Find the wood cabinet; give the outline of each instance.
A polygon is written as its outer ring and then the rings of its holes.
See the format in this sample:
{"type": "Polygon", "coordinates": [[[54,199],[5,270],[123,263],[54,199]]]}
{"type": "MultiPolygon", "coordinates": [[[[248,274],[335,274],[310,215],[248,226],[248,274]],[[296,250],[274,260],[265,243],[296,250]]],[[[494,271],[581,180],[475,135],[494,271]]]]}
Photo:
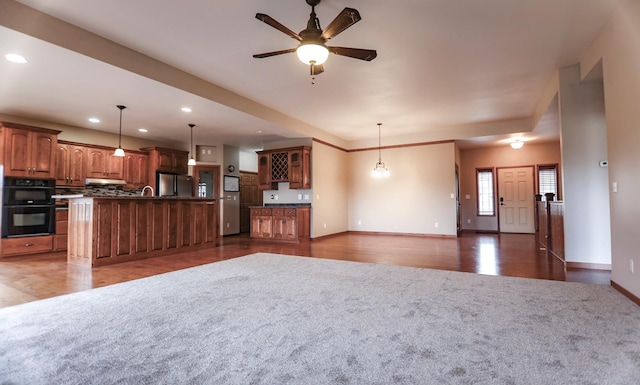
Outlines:
{"type": "Polygon", "coordinates": [[[273,227],[273,238],[283,240],[297,240],[297,217],[295,208],[280,208],[272,210],[273,216],[272,215],[273,227]]]}
{"type": "Polygon", "coordinates": [[[59,131],[24,125],[5,122],[1,122],[2,134],[2,153],[5,176],[47,178],[55,178],[55,169],[57,138],[59,131]]]}
{"type": "Polygon", "coordinates": [[[2,246],[2,257],[27,254],[34,254],[38,253],[49,252],[52,250],[53,240],[53,235],[47,235],[43,236],[22,237],[10,238],[1,238],[2,246]]]}
{"type": "Polygon", "coordinates": [[[56,186],[76,186],[81,187],[85,185],[86,173],[86,148],[83,146],[69,142],[59,141],[57,145],[56,158],[56,170],[55,174],[56,182],[56,186]]]}
{"type": "Polygon", "coordinates": [[[128,151],[126,151],[124,161],[124,171],[123,175],[126,182],[125,189],[140,189],[149,184],[149,156],[145,153],[139,153],[128,151]]]}
{"type": "Polygon", "coordinates": [[[55,213],[56,227],[55,234],[53,237],[53,251],[62,251],[67,250],[68,230],[68,210],[64,209],[57,209],[55,213]]]}
{"type": "Polygon", "coordinates": [[[310,240],[310,207],[285,207],[281,208],[251,208],[251,230],[250,234],[251,238],[262,239],[268,239],[288,241],[310,240]]]}
{"type": "Polygon", "coordinates": [[[251,229],[250,234],[251,238],[264,238],[269,239],[273,237],[273,227],[272,214],[271,209],[263,208],[252,208],[251,211],[251,229]]]}
{"type": "Polygon", "coordinates": [[[311,184],[310,175],[310,165],[311,161],[310,152],[310,148],[306,147],[298,149],[290,150],[288,154],[289,166],[289,189],[310,189],[311,184]]]}
{"type": "Polygon", "coordinates": [[[184,151],[160,147],[150,147],[141,149],[149,152],[151,171],[155,175],[156,172],[162,172],[180,174],[188,174],[188,152],[184,151]]]}
{"type": "Polygon", "coordinates": [[[110,149],[95,147],[87,147],[86,152],[87,159],[86,168],[86,177],[91,178],[123,179],[123,161],[124,157],[118,157],[113,155],[114,150],[110,149]]]}
{"type": "Polygon", "coordinates": [[[69,225],[67,263],[94,267],[164,255],[172,251],[180,251],[215,246],[218,232],[217,225],[218,210],[217,201],[212,199],[186,198],[172,198],[174,199],[134,197],[130,198],[70,198],[69,215],[69,225]]]}
{"type": "Polygon", "coordinates": [[[310,189],[311,185],[310,164],[311,160],[310,151],[310,147],[302,146],[304,147],[298,147],[274,150],[262,151],[258,151],[258,176],[259,188],[262,190],[277,189],[280,182],[289,182],[289,188],[294,189],[310,189]]]}

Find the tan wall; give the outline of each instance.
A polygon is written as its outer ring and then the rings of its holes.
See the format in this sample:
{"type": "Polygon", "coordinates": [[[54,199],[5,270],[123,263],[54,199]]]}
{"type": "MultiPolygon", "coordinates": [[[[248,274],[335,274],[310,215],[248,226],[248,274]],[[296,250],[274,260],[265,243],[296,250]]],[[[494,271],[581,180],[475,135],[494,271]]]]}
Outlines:
{"type": "Polygon", "coordinates": [[[348,187],[348,157],[346,152],[315,141],[312,148],[312,220],[312,238],[348,231],[347,209],[348,187]]]}
{"type": "Polygon", "coordinates": [[[640,223],[640,207],[637,196],[640,189],[640,113],[638,102],[640,98],[640,77],[637,72],[640,67],[640,4],[637,0],[619,0],[617,9],[610,22],[585,58],[592,63],[602,56],[609,165],[609,183],[617,183],[618,191],[610,194],[611,242],[612,258],[612,280],[636,296],[640,298],[640,239],[639,235],[640,223]],[[635,273],[631,273],[630,260],[634,263],[635,273]]]}
{"type": "Polygon", "coordinates": [[[454,142],[447,143],[398,148],[382,150],[382,158],[391,173],[391,177],[378,179],[371,177],[371,172],[378,159],[378,150],[350,152],[348,157],[349,179],[349,231],[361,231],[418,234],[456,235],[455,199],[450,196],[455,193],[455,153],[454,142]]]}
{"type": "MultiPolygon", "coordinates": [[[[15,123],[30,125],[40,127],[53,129],[62,131],[58,136],[58,140],[62,140],[112,147],[118,147],[118,135],[100,131],[39,120],[0,114],[0,120],[15,123]]],[[[165,143],[153,140],[148,140],[132,137],[122,136],[122,147],[131,150],[138,150],[141,148],[153,146],[161,146],[179,149],[180,150],[189,151],[188,144],[186,147],[182,146],[176,146],[176,143],[165,143]]]]}
{"type": "Polygon", "coordinates": [[[498,231],[498,217],[477,217],[476,168],[501,167],[530,166],[544,164],[558,164],[561,172],[560,142],[551,142],[536,144],[529,142],[521,150],[514,150],[507,145],[477,149],[461,150],[461,196],[462,230],[498,231]]]}

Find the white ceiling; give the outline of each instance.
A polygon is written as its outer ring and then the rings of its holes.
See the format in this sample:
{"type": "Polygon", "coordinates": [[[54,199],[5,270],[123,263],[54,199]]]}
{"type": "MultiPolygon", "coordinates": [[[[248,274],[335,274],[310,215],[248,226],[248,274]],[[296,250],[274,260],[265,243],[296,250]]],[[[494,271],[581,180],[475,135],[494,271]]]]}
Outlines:
{"type": "MultiPolygon", "coordinates": [[[[613,0],[405,0],[397,2],[354,0],[323,0],[315,10],[324,27],[345,7],[357,8],[363,19],[330,41],[328,45],[376,49],[379,57],[370,62],[331,55],[313,86],[307,68],[292,54],[254,60],[253,54],[296,47],[294,40],[254,18],[256,12],[265,13],[296,32],[304,29],[311,9],[303,0],[247,0],[243,1],[161,0],[0,0],[0,54],[12,52],[23,54],[30,63],[19,65],[0,59],[0,113],[107,131],[118,132],[118,104],[124,104],[123,134],[133,136],[148,136],[160,141],[188,143],[188,123],[195,123],[194,136],[197,142],[217,141],[250,149],[260,148],[263,141],[312,136],[349,148],[377,145],[377,123],[382,121],[382,140],[396,143],[448,139],[465,139],[465,145],[489,145],[505,139],[504,122],[530,119],[545,87],[557,68],[576,63],[610,16],[613,0]],[[105,55],[91,55],[91,35],[76,33],[71,41],[53,20],[41,20],[22,4],[120,44],[105,55]],[[169,65],[179,80],[173,83],[154,76],[155,62],[123,60],[126,47],[169,65]],[[475,124],[484,126],[482,138],[473,138],[475,124]],[[103,121],[95,126],[86,120],[95,115],[103,121]],[[185,72],[200,79],[192,82],[180,77],[185,72]],[[189,115],[179,109],[186,105],[194,109],[189,115]],[[148,134],[137,133],[139,126],[150,129],[148,134]],[[495,121],[495,135],[487,135],[495,121]],[[458,127],[472,127],[461,134],[458,127]]],[[[552,108],[531,137],[542,141],[557,136],[557,111],[552,108]]]]}

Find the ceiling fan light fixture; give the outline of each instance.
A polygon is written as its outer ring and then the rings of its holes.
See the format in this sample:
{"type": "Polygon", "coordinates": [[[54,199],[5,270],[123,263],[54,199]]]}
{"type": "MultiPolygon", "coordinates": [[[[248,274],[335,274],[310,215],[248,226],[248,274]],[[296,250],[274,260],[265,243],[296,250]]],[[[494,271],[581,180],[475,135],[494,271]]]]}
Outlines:
{"type": "Polygon", "coordinates": [[[524,142],[519,139],[516,139],[510,143],[511,148],[517,150],[522,148],[524,144],[524,142]]]}
{"type": "Polygon", "coordinates": [[[315,42],[304,43],[303,41],[296,49],[296,53],[300,61],[307,65],[315,64],[313,65],[321,65],[326,62],[329,55],[329,51],[327,47],[323,44],[315,42]]]}

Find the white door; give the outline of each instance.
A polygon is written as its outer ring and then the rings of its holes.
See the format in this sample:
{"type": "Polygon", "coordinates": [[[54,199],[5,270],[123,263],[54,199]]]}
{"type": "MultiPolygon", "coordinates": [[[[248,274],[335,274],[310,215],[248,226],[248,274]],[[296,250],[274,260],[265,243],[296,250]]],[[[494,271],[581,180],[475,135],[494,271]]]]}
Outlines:
{"type": "Polygon", "coordinates": [[[500,232],[511,233],[535,233],[534,216],[534,187],[533,183],[534,173],[534,167],[521,167],[517,168],[498,168],[499,224],[500,232]]]}

